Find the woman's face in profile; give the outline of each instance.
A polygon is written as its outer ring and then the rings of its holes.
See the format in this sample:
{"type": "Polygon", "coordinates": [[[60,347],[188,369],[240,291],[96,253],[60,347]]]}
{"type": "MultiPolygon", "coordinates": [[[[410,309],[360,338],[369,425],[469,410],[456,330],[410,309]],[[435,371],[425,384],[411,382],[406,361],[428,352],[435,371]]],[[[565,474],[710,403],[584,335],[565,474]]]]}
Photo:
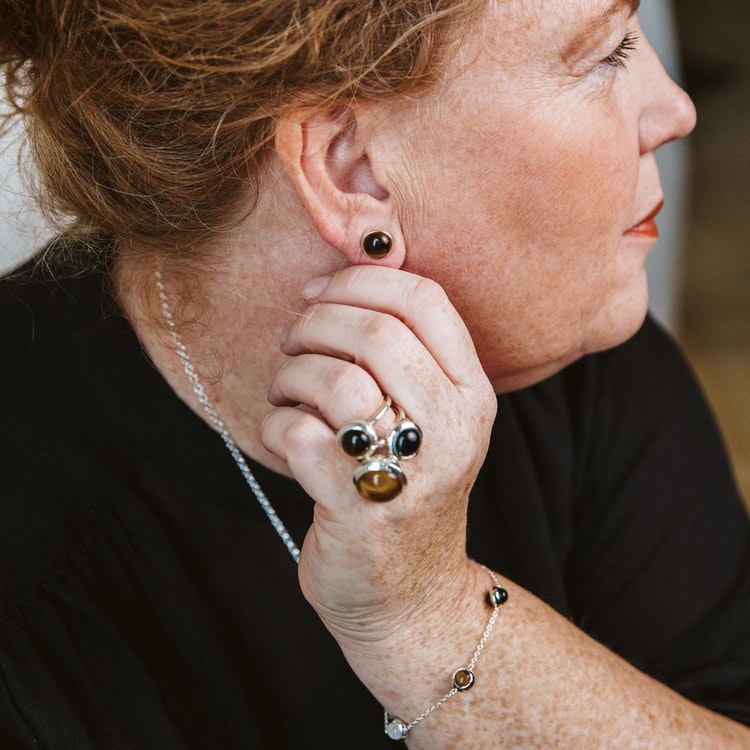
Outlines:
{"type": "Polygon", "coordinates": [[[639,27],[633,3],[608,0],[505,0],[493,4],[479,28],[466,31],[442,89],[394,118],[393,141],[401,152],[394,183],[403,187],[401,213],[408,248],[406,268],[441,282],[468,324],[488,375],[498,388],[513,388],[552,372],[586,352],[603,349],[621,342],[640,326],[648,303],[644,262],[655,241],[655,226],[647,220],[664,200],[653,151],[665,142],[686,135],[694,125],[693,103],[667,77],[639,27]]]}

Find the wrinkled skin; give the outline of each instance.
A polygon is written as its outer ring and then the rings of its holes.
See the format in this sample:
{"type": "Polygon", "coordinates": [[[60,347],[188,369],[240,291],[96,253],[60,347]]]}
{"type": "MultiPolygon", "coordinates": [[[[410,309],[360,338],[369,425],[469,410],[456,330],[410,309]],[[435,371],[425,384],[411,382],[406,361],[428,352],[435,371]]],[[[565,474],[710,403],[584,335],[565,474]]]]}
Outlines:
{"type": "Polygon", "coordinates": [[[690,132],[695,112],[687,96],[668,79],[627,4],[601,20],[574,45],[573,41],[607,3],[547,3],[501,2],[488,11],[485,25],[466,34],[446,84],[414,104],[396,103],[376,120],[381,124],[368,146],[373,176],[395,207],[406,249],[401,269],[354,266],[336,274],[327,286],[308,289],[309,309],[286,329],[281,351],[292,357],[276,376],[268,398],[279,408],[265,420],[264,444],[280,457],[316,502],[315,521],[304,544],[299,572],[303,590],[328,627],[341,639],[388,639],[409,620],[436,608],[453,606],[477,571],[464,555],[467,496],[486,452],[495,408],[494,392],[531,384],[586,353],[618,344],[638,329],[648,306],[644,262],[655,239],[635,230],[663,199],[653,152],[661,144],[690,132]],[[356,464],[335,446],[335,432],[343,423],[376,411],[387,392],[424,431],[424,446],[419,456],[404,466],[410,485],[394,503],[381,505],[360,501],[350,479],[356,464]],[[634,50],[617,49],[627,35],[639,36],[634,50]]]}

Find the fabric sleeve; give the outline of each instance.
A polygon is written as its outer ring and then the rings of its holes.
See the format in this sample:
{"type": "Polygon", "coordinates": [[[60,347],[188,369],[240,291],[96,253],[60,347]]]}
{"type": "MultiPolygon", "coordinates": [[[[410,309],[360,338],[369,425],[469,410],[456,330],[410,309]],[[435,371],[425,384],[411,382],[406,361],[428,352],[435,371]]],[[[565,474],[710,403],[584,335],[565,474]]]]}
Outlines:
{"type": "Polygon", "coordinates": [[[581,365],[570,374],[571,381],[585,382],[574,422],[580,445],[573,512],[576,542],[566,563],[566,575],[574,619],[597,639],[687,697],[750,726],[750,535],[747,513],[738,495],[720,435],[697,383],[676,347],[656,325],[648,321],[641,332],[625,345],[581,365]]]}

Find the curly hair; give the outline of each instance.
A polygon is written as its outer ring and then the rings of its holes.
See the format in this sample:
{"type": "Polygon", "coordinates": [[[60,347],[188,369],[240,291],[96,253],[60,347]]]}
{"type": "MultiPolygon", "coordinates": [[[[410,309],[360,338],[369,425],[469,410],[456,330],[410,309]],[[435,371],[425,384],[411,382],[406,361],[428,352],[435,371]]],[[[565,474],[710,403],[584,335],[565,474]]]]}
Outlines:
{"type": "Polygon", "coordinates": [[[44,206],[52,216],[70,217],[65,234],[78,239],[132,238],[162,251],[200,248],[257,196],[260,175],[270,153],[276,119],[300,105],[328,104],[351,97],[383,98],[427,88],[434,81],[449,27],[477,11],[478,0],[44,0],[0,0],[0,59],[8,98],[25,120],[28,143],[39,173],[44,206]]]}

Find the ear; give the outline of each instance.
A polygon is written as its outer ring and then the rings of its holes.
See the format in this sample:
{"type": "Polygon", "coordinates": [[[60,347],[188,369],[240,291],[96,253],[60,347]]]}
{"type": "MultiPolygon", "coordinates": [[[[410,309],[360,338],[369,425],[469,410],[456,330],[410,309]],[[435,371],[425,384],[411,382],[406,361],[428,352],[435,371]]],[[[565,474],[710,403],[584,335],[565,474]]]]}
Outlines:
{"type": "Polygon", "coordinates": [[[377,170],[368,152],[368,132],[372,119],[367,117],[365,107],[351,105],[334,109],[297,111],[277,123],[275,142],[278,158],[323,239],[342,253],[351,264],[376,263],[400,268],[405,259],[405,246],[394,204],[383,179],[376,176],[377,170]],[[363,252],[362,241],[363,235],[376,230],[386,231],[393,237],[393,249],[385,258],[375,261],[363,252]]]}

